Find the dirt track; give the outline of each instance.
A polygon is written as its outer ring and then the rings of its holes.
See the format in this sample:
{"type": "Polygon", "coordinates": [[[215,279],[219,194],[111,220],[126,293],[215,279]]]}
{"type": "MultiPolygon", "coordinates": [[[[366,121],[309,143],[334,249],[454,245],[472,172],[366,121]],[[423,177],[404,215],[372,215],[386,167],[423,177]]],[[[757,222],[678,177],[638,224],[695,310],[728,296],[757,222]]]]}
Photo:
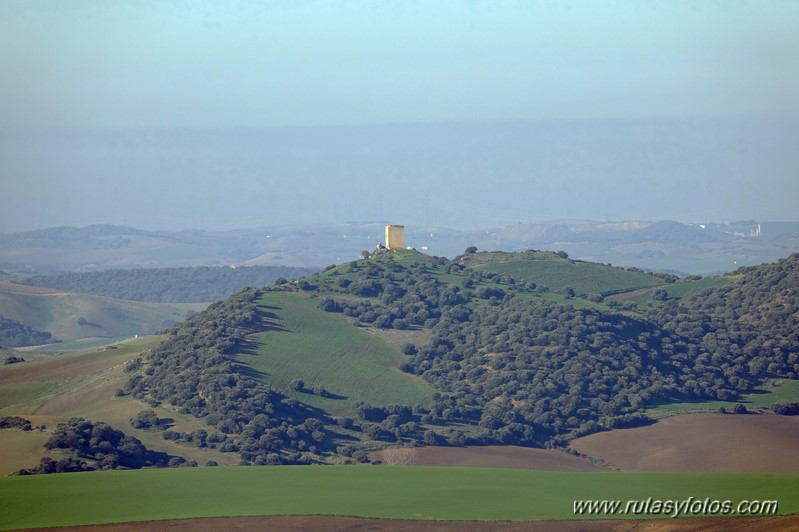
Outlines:
{"type": "Polygon", "coordinates": [[[499,523],[475,522],[438,522],[362,519],[344,517],[281,516],[277,517],[247,517],[162,521],[74,527],[35,529],[40,531],[99,532],[214,532],[222,529],[228,532],[240,532],[260,530],[298,532],[303,531],[351,531],[364,532],[369,531],[404,532],[418,531],[429,532],[471,532],[484,531],[519,532],[523,531],[536,532],[603,532],[607,531],[628,532],[699,532],[722,531],[747,532],[785,532],[799,530],[799,516],[784,516],[765,518],[747,518],[725,519],[716,518],[696,519],[671,519],[638,521],[578,521],[499,523]]]}

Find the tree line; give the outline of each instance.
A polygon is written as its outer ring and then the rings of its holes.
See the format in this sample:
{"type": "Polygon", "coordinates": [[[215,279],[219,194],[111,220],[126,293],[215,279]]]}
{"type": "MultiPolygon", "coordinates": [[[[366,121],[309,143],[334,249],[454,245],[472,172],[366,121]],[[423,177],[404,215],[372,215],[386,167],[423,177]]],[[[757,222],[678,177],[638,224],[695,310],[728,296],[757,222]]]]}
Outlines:
{"type": "Polygon", "coordinates": [[[227,267],[197,267],[115,270],[75,273],[62,273],[33,276],[26,280],[27,284],[74,292],[138,301],[175,303],[220,301],[246,287],[257,287],[269,285],[280,279],[293,279],[314,273],[315,269],[281,266],[250,266],[233,268],[227,267]]]}

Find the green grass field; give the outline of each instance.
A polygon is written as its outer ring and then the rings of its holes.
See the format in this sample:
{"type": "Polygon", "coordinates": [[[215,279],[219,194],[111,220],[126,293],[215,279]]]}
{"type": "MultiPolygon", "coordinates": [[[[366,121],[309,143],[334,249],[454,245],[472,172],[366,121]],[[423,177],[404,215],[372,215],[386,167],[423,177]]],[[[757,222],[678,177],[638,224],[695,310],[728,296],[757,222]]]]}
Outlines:
{"type": "Polygon", "coordinates": [[[651,298],[654,290],[661,288],[665,290],[669,299],[680,299],[692,296],[708,288],[714,288],[724,286],[734,281],[736,277],[730,276],[716,276],[714,277],[707,277],[696,280],[684,280],[674,283],[642,290],[638,290],[628,294],[621,294],[614,298],[623,301],[631,301],[641,306],[645,306],[649,303],[656,304],[662,303],[651,298]]]}
{"type": "MultiPolygon", "coordinates": [[[[395,519],[505,521],[585,519],[573,512],[574,499],[642,500],[649,497],[662,500],[684,500],[688,497],[738,501],[755,499],[779,501],[779,514],[799,513],[799,479],[796,475],[715,473],[711,474],[676,473],[573,473],[477,468],[361,466],[279,466],[95,472],[41,476],[0,478],[0,529],[40,527],[222,516],[261,515],[332,515],[395,519]]],[[[643,518],[639,515],[611,515],[604,518],[643,518]]]]}
{"type": "Polygon", "coordinates": [[[517,254],[496,252],[470,255],[466,257],[466,264],[475,269],[511,275],[519,282],[534,282],[556,292],[570,286],[577,295],[594,294],[605,294],[625,290],[631,290],[664,285],[663,281],[653,276],[596,263],[582,262],[574,262],[558,257],[554,254],[543,252],[517,254]]]}
{"type": "Polygon", "coordinates": [[[266,311],[274,315],[274,322],[278,329],[257,334],[252,337],[256,344],[254,351],[238,355],[238,360],[252,370],[265,383],[298,400],[336,415],[350,415],[355,402],[362,401],[372,404],[387,404],[392,403],[415,404],[429,401],[435,389],[419,377],[404,373],[397,368],[407,358],[384,340],[365,331],[352,326],[339,315],[327,313],[317,308],[315,302],[299,294],[286,292],[267,292],[259,302],[266,311]],[[319,385],[334,395],[332,399],[308,393],[292,390],[288,384],[295,379],[302,379],[309,390],[319,385]]]}
{"type": "Polygon", "coordinates": [[[87,338],[35,347],[33,352],[38,353],[51,355],[57,353],[76,351],[80,351],[93,348],[101,347],[116,343],[125,340],[132,339],[132,336],[120,336],[122,337],[98,338],[87,338]]]}
{"type": "Polygon", "coordinates": [[[680,402],[657,405],[647,409],[647,413],[654,418],[663,417],[669,415],[697,412],[717,411],[721,406],[730,412],[737,403],[741,403],[749,409],[768,408],[776,403],[787,402],[799,402],[799,380],[781,380],[771,381],[754,392],[749,394],[745,394],[740,401],[710,401],[680,402]]]}

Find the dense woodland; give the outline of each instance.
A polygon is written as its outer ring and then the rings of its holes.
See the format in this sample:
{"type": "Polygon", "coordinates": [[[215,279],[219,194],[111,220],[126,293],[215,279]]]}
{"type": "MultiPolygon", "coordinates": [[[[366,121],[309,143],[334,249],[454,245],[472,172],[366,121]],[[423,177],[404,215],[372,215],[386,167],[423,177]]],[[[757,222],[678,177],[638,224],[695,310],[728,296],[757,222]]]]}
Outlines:
{"type": "Polygon", "coordinates": [[[38,330],[23,324],[13,319],[0,315],[0,347],[20,347],[50,343],[53,341],[52,337],[50,333],[38,330]]]}
{"type": "Polygon", "coordinates": [[[32,285],[58,289],[70,292],[83,293],[136,301],[178,303],[219,301],[246,287],[256,287],[269,285],[281,278],[292,279],[312,274],[315,269],[280,266],[251,266],[234,268],[226,267],[196,267],[99,271],[95,272],[50,274],[31,277],[26,282],[32,285]]]}
{"type": "Polygon", "coordinates": [[[547,289],[534,283],[518,283],[510,276],[468,269],[459,261],[426,257],[409,264],[393,260],[390,253],[329,269],[325,273],[270,289],[294,290],[316,299],[320,309],[341,314],[354,324],[403,330],[430,329],[433,340],[425,345],[406,344],[401,350],[409,357],[401,369],[422,376],[438,390],[432,405],[358,405],[353,419],[334,419],[264,386],[237,363],[235,353],[248,349],[247,335],[265,328],[257,303],[260,290],[248,289],[170,329],[168,338],[150,357],[129,366],[133,374],[125,391],[153,403],[164,401],[207,421],[212,430],[183,434],[167,431],[165,437],[241,454],[244,463],[303,463],[334,454],[363,459],[354,439],[452,445],[497,443],[560,447],[569,438],[594,431],[649,422],[643,407],[654,403],[688,399],[734,400],[769,377],[797,378],[799,364],[799,254],[772,264],[743,269],[732,274],[733,283],[678,300],[656,297],[649,308],[638,310],[634,306],[581,308],[540,297],[547,289]]]}

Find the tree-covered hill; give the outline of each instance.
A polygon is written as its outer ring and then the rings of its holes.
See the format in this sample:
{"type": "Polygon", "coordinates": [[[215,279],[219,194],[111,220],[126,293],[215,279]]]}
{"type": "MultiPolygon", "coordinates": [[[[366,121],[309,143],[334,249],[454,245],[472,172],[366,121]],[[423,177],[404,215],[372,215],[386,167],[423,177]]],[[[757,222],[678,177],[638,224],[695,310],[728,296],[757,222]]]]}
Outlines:
{"type": "MultiPolygon", "coordinates": [[[[647,422],[644,406],[654,402],[690,399],[734,399],[771,377],[796,378],[799,371],[798,307],[799,256],[736,272],[721,286],[685,291],[680,299],[664,296],[648,307],[591,302],[567,293],[555,297],[545,288],[544,278],[567,278],[574,269],[566,257],[561,257],[562,272],[521,271],[524,280],[485,268],[469,268],[468,263],[489,264],[475,252],[449,260],[410,251],[395,251],[336,266],[298,281],[244,291],[172,328],[166,341],[146,359],[130,367],[134,374],[125,391],[150,402],[167,402],[206,421],[210,429],[202,434],[169,433],[168,437],[239,453],[247,463],[328,461],[341,456],[363,459],[361,451],[381,441],[420,444],[466,444],[509,443],[537,446],[561,446],[571,437],[595,431],[647,422]],[[346,374],[372,363],[368,349],[360,349],[360,335],[343,335],[353,347],[327,359],[323,339],[305,353],[314,334],[340,335],[345,328],[360,328],[402,354],[396,365],[410,376],[421,377],[436,390],[430,398],[412,394],[384,401],[346,403],[351,392],[344,386],[331,391],[310,385],[311,379],[333,383],[347,383],[346,374]],[[303,299],[339,320],[318,327],[287,307],[303,299]],[[314,361],[333,375],[326,377],[314,367],[314,361]]],[[[625,274],[601,267],[599,284],[621,291],[625,274]]],[[[636,284],[643,279],[676,288],[686,281],[628,271],[636,284]]],[[[522,255],[513,267],[532,261],[522,255]]],[[[330,350],[340,340],[330,336],[330,350]]]]}
{"type": "Polygon", "coordinates": [[[21,347],[25,346],[45,344],[53,341],[50,333],[38,330],[23,324],[16,320],[0,315],[0,347],[21,347]]]}
{"type": "Polygon", "coordinates": [[[253,266],[236,268],[224,267],[198,267],[114,270],[78,273],[63,273],[35,276],[28,279],[27,284],[58,289],[70,292],[89,294],[136,301],[171,303],[210,302],[223,299],[248,286],[260,287],[270,284],[281,278],[293,279],[314,273],[316,269],[279,266],[253,266]]]}

